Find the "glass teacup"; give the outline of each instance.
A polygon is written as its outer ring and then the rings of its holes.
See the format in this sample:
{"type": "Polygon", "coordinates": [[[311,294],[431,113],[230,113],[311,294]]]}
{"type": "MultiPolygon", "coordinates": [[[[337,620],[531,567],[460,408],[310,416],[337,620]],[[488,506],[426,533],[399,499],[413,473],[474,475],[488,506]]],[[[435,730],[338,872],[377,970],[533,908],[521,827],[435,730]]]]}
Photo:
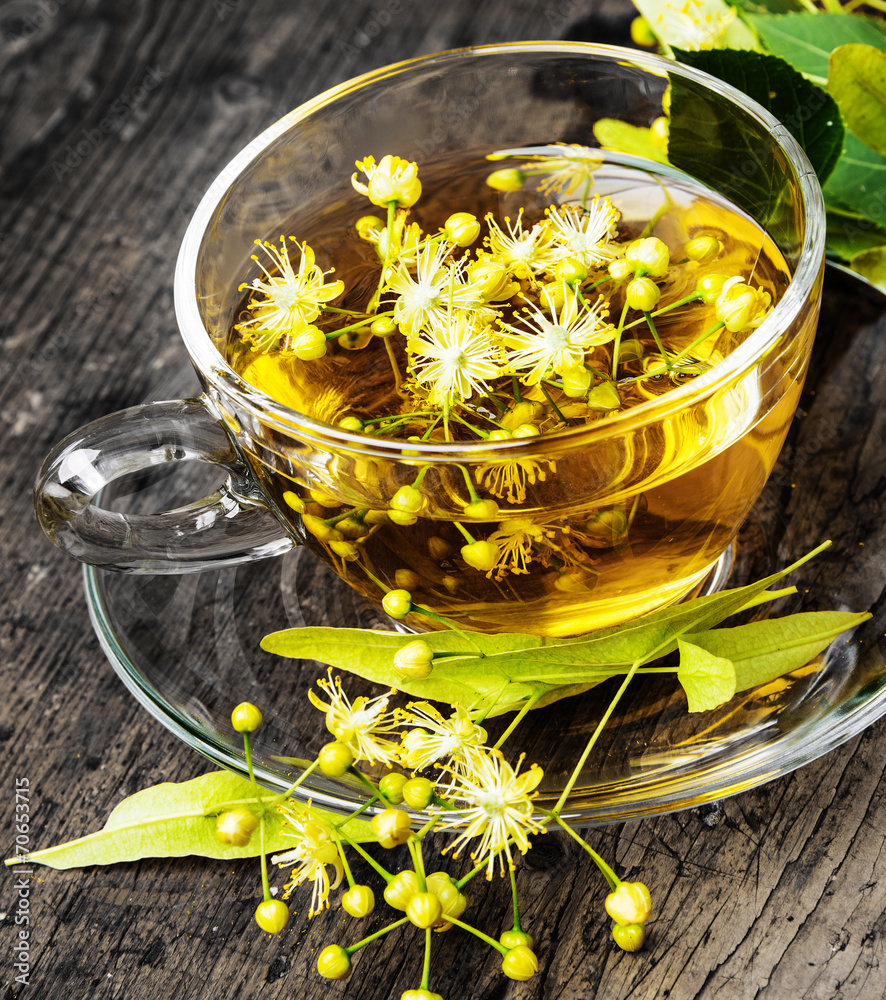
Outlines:
{"type": "MultiPolygon", "coordinates": [[[[85,562],[128,571],[178,573],[278,554],[294,544],[308,544],[359,593],[400,616],[411,604],[469,629],[569,636],[612,625],[678,600],[703,582],[730,547],[775,463],[799,397],[817,319],[824,251],[823,204],[811,166],[785,128],[747,98],[711,77],[659,58],[618,48],[570,43],[526,43],[444,53],[388,67],[328,91],[289,114],[256,139],[223,170],[199,206],[185,236],[175,274],[176,309],[182,336],[205,390],[202,399],[149,404],[98,421],[64,441],[47,460],[37,490],[38,517],[52,540],[85,562]],[[642,129],[668,117],[667,163],[609,151],[604,158],[615,172],[637,172],[665,190],[681,184],[710,189],[756,223],[791,278],[764,321],[745,338],[727,342],[713,363],[638,405],[541,435],[477,441],[404,441],[347,430],[309,402],[293,409],[227,361],[228,340],[243,304],[240,285],[255,273],[254,242],[288,233],[302,241],[344,204],[362,214],[349,180],[358,159],[395,154],[418,163],[421,175],[443,192],[460,167],[494,153],[532,156],[563,143],[596,150],[595,126],[603,119],[642,129]],[[227,466],[232,476],[222,491],[186,507],[156,515],[128,516],[104,511],[92,501],[101,487],[124,472],[192,458],[227,466]],[[421,508],[391,517],[393,498],[421,473],[421,508]],[[490,543],[500,555],[494,562],[473,559],[464,549],[474,541],[490,543]]],[[[440,627],[434,618],[413,612],[404,620],[417,630],[440,627]]]]}

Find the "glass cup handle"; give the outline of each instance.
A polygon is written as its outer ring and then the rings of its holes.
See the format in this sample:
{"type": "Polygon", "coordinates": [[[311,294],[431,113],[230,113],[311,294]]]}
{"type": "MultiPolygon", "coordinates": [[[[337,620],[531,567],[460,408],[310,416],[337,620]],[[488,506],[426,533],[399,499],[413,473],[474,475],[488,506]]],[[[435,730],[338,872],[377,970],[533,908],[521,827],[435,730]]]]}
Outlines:
{"type": "Polygon", "coordinates": [[[219,421],[211,414],[203,398],[147,403],[93,421],[61,442],[48,456],[38,476],[35,492],[36,514],[42,530],[53,543],[83,562],[119,571],[176,574],[226,566],[281,554],[292,548],[293,540],[269,511],[219,421]],[[224,485],[210,495],[179,508],[155,514],[129,515],[108,510],[93,502],[98,491],[122,475],[185,460],[197,460],[226,467],[230,475],[224,485]]]}

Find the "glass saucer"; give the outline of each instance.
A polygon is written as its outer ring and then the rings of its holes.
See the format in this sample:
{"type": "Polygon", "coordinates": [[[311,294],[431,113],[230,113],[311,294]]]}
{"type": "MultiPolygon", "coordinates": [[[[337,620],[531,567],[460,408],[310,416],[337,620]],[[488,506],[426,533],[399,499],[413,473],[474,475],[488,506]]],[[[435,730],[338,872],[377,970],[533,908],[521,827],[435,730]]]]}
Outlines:
{"type": "MultiPolygon", "coordinates": [[[[871,446],[884,404],[876,373],[886,357],[886,339],[864,323],[882,316],[882,301],[866,313],[863,293],[856,297],[854,338],[819,349],[806,386],[811,412],[796,423],[781,460],[740,537],[730,583],[736,586],[769,574],[832,536],[835,545],[786,580],[799,591],[757,614],[834,609],[872,612],[873,617],[849,638],[840,638],[812,665],[755,691],[743,693],[715,712],[688,715],[683,692],[671,675],[638,677],[618,707],[570,796],[568,814],[579,822],[597,824],[661,814],[732,795],[783,775],[842,744],[886,713],[886,537],[875,499],[886,474],[886,450],[871,446]]],[[[261,707],[266,721],[253,737],[257,776],[264,785],[283,791],[329,739],[322,715],[308,703],[307,693],[326,668],[316,662],[285,660],[262,651],[258,642],[268,632],[299,625],[345,625],[391,629],[391,625],[305,550],[296,549],[274,559],[182,576],[127,575],[88,567],[83,572],[93,626],[112,665],[139,702],[168,729],[218,765],[245,772],[242,741],[229,724],[230,708],[246,699],[261,707]]],[[[585,694],[530,713],[505,746],[510,760],[522,753],[545,768],[539,804],[553,804],[616,687],[610,681],[585,694]]],[[[180,468],[169,480],[118,481],[102,502],[130,510],[152,509],[207,492],[207,466],[195,466],[191,484],[180,468]]],[[[312,775],[297,793],[333,810],[351,810],[362,800],[356,779],[312,775]]],[[[848,325],[845,303],[858,285],[824,299],[824,321],[848,325]]],[[[344,676],[349,695],[382,693],[367,682],[344,676]]],[[[170,397],[182,395],[186,371],[164,387],[170,397]]],[[[511,716],[487,723],[493,741],[511,716]]]]}

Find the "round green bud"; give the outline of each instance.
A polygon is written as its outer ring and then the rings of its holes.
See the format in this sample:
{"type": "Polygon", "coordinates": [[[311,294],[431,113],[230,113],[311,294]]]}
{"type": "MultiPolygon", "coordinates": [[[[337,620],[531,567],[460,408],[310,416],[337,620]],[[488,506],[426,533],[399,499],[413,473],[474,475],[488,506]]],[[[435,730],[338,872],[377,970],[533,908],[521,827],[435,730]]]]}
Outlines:
{"type": "Polygon", "coordinates": [[[472,520],[485,521],[491,521],[497,519],[499,512],[499,506],[496,501],[487,498],[473,501],[464,507],[464,515],[472,520]]]}
{"type": "Polygon", "coordinates": [[[402,810],[389,807],[372,817],[370,824],[371,828],[379,843],[383,848],[390,849],[405,843],[409,837],[411,829],[411,819],[408,813],[402,810]]]}
{"type": "Polygon", "coordinates": [[[753,325],[768,306],[768,297],[760,291],[740,282],[736,282],[726,285],[716,301],[715,310],[717,319],[724,324],[729,331],[735,333],[740,332],[753,325]]]}
{"type": "Polygon", "coordinates": [[[509,949],[513,949],[522,946],[530,949],[534,949],[534,939],[532,935],[525,931],[514,929],[503,931],[499,938],[500,943],[505,947],[509,949]]]}
{"type": "Polygon", "coordinates": [[[358,919],[368,916],[375,910],[375,899],[373,891],[368,885],[355,885],[345,892],[342,897],[342,907],[351,916],[358,919]]]}
{"type": "Polygon", "coordinates": [[[385,226],[384,220],[374,215],[367,215],[358,219],[355,225],[359,237],[365,241],[371,241],[373,236],[377,239],[378,234],[385,226]]]}
{"type": "Polygon", "coordinates": [[[343,418],[338,422],[338,426],[343,429],[349,431],[362,431],[363,427],[363,421],[358,417],[351,415],[343,418]]]}
{"type": "Polygon", "coordinates": [[[589,545],[594,548],[609,548],[623,541],[628,531],[628,514],[626,510],[618,507],[598,511],[591,516],[586,523],[585,530],[589,545]]]}
{"type": "Polygon", "coordinates": [[[401,995],[400,1000],[443,1000],[443,997],[439,994],[423,988],[415,988],[404,991],[401,995]]]}
{"type": "Polygon", "coordinates": [[[620,882],[617,887],[606,896],[604,903],[606,911],[612,920],[619,924],[627,925],[645,923],[651,915],[651,896],[649,890],[643,883],[635,882],[620,882]]]}
{"type": "Polygon", "coordinates": [[[643,945],[645,941],[645,928],[642,923],[632,924],[621,924],[617,923],[613,925],[612,934],[614,940],[618,947],[627,952],[634,952],[639,950],[643,945]]]}
{"type": "Polygon", "coordinates": [[[298,513],[303,514],[305,511],[305,502],[292,491],[285,491],[283,494],[283,499],[289,507],[298,513]]]}
{"type": "Polygon", "coordinates": [[[252,834],[258,826],[258,820],[254,813],[244,807],[221,812],[216,819],[216,837],[220,842],[239,847],[245,846],[250,842],[252,834]]]}
{"type": "Polygon", "coordinates": [[[500,557],[500,551],[497,545],[488,541],[476,541],[462,547],[460,551],[463,559],[469,566],[481,572],[489,572],[494,569],[500,557]]]}
{"type": "Polygon", "coordinates": [[[340,533],[321,518],[306,513],[302,518],[302,523],[306,531],[322,542],[327,542],[341,538],[340,533]]]}
{"type": "Polygon", "coordinates": [[[319,768],[326,775],[330,777],[339,777],[345,774],[354,762],[354,755],[347,745],[338,741],[334,741],[323,746],[318,754],[319,768]]]}
{"type": "Polygon", "coordinates": [[[495,428],[489,435],[488,441],[497,441],[510,439],[512,435],[510,431],[504,428],[495,428]]]}
{"type": "Polygon", "coordinates": [[[412,601],[411,594],[406,589],[395,589],[388,592],[384,597],[382,602],[385,612],[393,618],[399,620],[404,618],[409,614],[412,609],[412,601]]]}
{"type": "Polygon", "coordinates": [[[631,21],[630,28],[630,36],[635,45],[646,47],[655,47],[657,43],[657,39],[651,28],[649,22],[643,16],[637,16],[631,21]]]}
{"type": "Polygon", "coordinates": [[[358,560],[360,556],[360,552],[357,546],[352,542],[340,539],[334,539],[329,542],[330,550],[344,560],[348,562],[352,562],[358,560]]]}
{"type": "Polygon", "coordinates": [[[322,330],[309,325],[295,336],[292,347],[295,355],[301,360],[307,361],[319,359],[327,354],[327,339],[322,330]]]}
{"type": "Polygon", "coordinates": [[[523,944],[509,950],[502,960],[502,970],[508,978],[518,981],[526,981],[533,977],[538,969],[538,959],[532,950],[523,944]]]}
{"type": "Polygon", "coordinates": [[[622,258],[617,258],[608,265],[607,269],[611,278],[616,281],[622,281],[634,275],[634,269],[629,262],[622,258]]]}
{"type": "Polygon", "coordinates": [[[405,911],[410,900],[419,890],[418,878],[415,872],[407,869],[396,874],[387,885],[384,891],[384,900],[394,909],[405,911]]]}
{"type": "Polygon", "coordinates": [[[607,412],[621,408],[621,400],[616,386],[611,382],[601,382],[589,391],[586,401],[588,408],[596,411],[607,412]]]}
{"type": "Polygon", "coordinates": [[[398,326],[389,315],[380,315],[374,320],[370,326],[370,330],[373,336],[385,338],[398,332],[399,328],[398,326]]]}
{"type": "Polygon", "coordinates": [[[726,276],[719,274],[710,274],[702,277],[698,280],[696,287],[696,291],[704,303],[709,305],[715,303],[720,294],[727,279],[726,276]]]}
{"type": "Polygon", "coordinates": [[[479,235],[481,226],[476,216],[466,212],[457,212],[450,216],[446,221],[443,228],[443,233],[446,239],[464,249],[474,243],[479,235]]]}
{"type": "Polygon", "coordinates": [[[402,486],[394,495],[391,499],[389,505],[392,510],[403,511],[412,514],[416,514],[423,510],[427,505],[427,498],[414,486],[402,486]]]}
{"type": "Polygon", "coordinates": [[[406,775],[392,771],[387,774],[380,780],[378,785],[379,789],[387,801],[394,805],[397,805],[403,802],[403,798],[402,789],[408,779],[406,775]]]}
{"type": "Polygon", "coordinates": [[[513,438],[524,438],[538,436],[540,431],[537,425],[529,422],[525,422],[518,425],[513,432],[513,438]]]}
{"type": "Polygon", "coordinates": [[[328,946],[321,951],[317,961],[317,968],[320,975],[327,979],[338,980],[347,977],[351,970],[351,962],[347,951],[339,945],[334,944],[328,946]]]}
{"type": "Polygon", "coordinates": [[[645,312],[653,310],[661,298],[661,291],[652,279],[647,277],[640,277],[633,279],[626,287],[626,300],[629,308],[645,312]]]}
{"type": "Polygon", "coordinates": [[[662,277],[667,271],[670,260],[668,246],[656,237],[646,237],[632,241],[626,248],[624,259],[631,265],[638,276],[662,277]]]}
{"type": "MultiPolygon", "coordinates": [[[[394,657],[394,667],[402,676],[417,679],[428,677],[432,671],[433,651],[429,645],[423,640],[414,640],[397,651],[394,657]]],[[[417,808],[424,808],[424,806],[415,806],[407,797],[407,802],[417,808]]]]}
{"type": "Polygon", "coordinates": [[[517,168],[505,168],[493,172],[486,179],[486,184],[496,190],[504,192],[513,192],[521,189],[525,181],[525,174],[517,168]]]}
{"type": "Polygon", "coordinates": [[[263,720],[262,712],[253,703],[243,702],[236,706],[233,710],[231,716],[231,721],[235,731],[243,733],[251,733],[258,729],[263,720]]]}
{"type": "Polygon", "coordinates": [[[429,928],[439,921],[443,913],[442,905],[436,895],[431,892],[417,892],[409,900],[406,907],[406,915],[413,924],[420,928],[429,928]]]}
{"type": "Polygon", "coordinates": [[[558,282],[565,282],[567,285],[572,286],[583,281],[588,275],[588,267],[575,257],[565,257],[556,264],[554,272],[556,278],[558,282]]]}
{"type": "Polygon", "coordinates": [[[592,373],[583,367],[577,367],[564,372],[561,376],[564,394],[571,398],[579,398],[587,394],[590,388],[592,379],[592,373]]]}
{"type": "Polygon", "coordinates": [[[405,803],[413,809],[425,809],[432,802],[435,787],[433,782],[424,777],[415,777],[408,780],[404,785],[402,791],[405,803]]]}
{"type": "Polygon", "coordinates": [[[421,577],[412,570],[405,568],[401,568],[395,571],[394,578],[395,586],[400,589],[411,590],[417,589],[421,583],[421,577]]]}
{"type": "Polygon", "coordinates": [[[288,923],[289,917],[289,909],[282,900],[270,899],[259,904],[255,912],[255,920],[261,929],[272,934],[276,934],[282,931],[288,923]]]}
{"type": "Polygon", "coordinates": [[[685,255],[691,260],[701,264],[708,263],[714,259],[722,250],[722,246],[717,238],[709,236],[701,236],[691,239],[685,244],[684,251],[685,255]]]}

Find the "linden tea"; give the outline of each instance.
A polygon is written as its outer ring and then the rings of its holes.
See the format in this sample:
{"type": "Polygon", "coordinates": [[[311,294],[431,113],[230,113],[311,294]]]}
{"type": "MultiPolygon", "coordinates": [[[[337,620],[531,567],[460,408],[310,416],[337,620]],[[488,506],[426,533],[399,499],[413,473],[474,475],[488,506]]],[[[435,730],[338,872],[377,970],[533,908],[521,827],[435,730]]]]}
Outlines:
{"type": "Polygon", "coordinates": [[[437,161],[420,169],[395,157],[360,161],[351,192],[260,245],[227,346],[227,360],[250,384],[299,413],[348,433],[352,444],[327,452],[293,447],[292,437],[267,437],[246,457],[281,517],[355,589],[419,629],[441,627],[434,615],[467,629],[569,637],[614,624],[675,601],[698,585],[732,541],[772,469],[797,403],[805,362],[800,352],[776,354],[689,408],[683,402],[697,379],[731,357],[782,296],[791,278],[784,258],[760,226],[728,202],[685,178],[641,169],[609,154],[572,147],[547,147],[491,162],[437,161]],[[675,393],[672,415],[648,422],[643,415],[675,393]],[[401,444],[396,462],[390,460],[391,441],[401,444]],[[433,461],[410,457],[435,448],[433,461]]]}

